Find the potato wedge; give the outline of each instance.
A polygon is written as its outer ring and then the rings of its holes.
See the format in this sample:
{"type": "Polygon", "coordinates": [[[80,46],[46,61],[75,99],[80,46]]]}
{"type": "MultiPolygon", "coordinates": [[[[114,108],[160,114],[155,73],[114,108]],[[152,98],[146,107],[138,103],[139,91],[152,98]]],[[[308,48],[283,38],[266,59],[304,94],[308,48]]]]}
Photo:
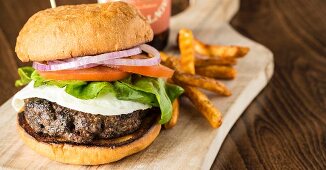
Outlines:
{"type": "Polygon", "coordinates": [[[173,109],[172,113],[172,117],[169,122],[168,122],[163,126],[167,129],[169,129],[175,126],[178,120],[179,114],[179,103],[178,99],[175,99],[172,104],[173,109]]]}
{"type": "Polygon", "coordinates": [[[211,91],[224,96],[229,96],[231,95],[231,91],[223,84],[221,83],[217,80],[199,75],[194,75],[187,73],[181,73],[175,72],[173,79],[175,79],[179,82],[183,83],[183,84],[197,87],[211,91]]]}
{"type": "Polygon", "coordinates": [[[197,67],[213,65],[230,66],[234,65],[236,64],[236,60],[233,58],[224,58],[216,57],[213,57],[205,59],[197,58],[195,60],[195,66],[197,67]]]}
{"type": "Polygon", "coordinates": [[[180,71],[181,70],[180,65],[179,57],[175,57],[167,54],[163,52],[160,52],[161,59],[161,63],[166,66],[177,71],[180,71]]]}
{"type": "Polygon", "coordinates": [[[230,58],[238,58],[243,57],[249,52],[249,48],[248,47],[236,46],[230,46],[216,45],[212,45],[206,44],[197,39],[194,39],[194,46],[195,52],[201,55],[213,57],[230,58]]]}
{"type": "Polygon", "coordinates": [[[164,52],[160,51],[160,54],[161,62],[166,62],[164,61],[168,60],[169,55],[164,52]]]}
{"type": "Polygon", "coordinates": [[[213,128],[217,128],[221,125],[222,121],[222,117],[221,113],[212,103],[207,97],[207,96],[198,89],[196,87],[184,86],[182,87],[185,89],[185,93],[187,96],[195,106],[196,109],[208,120],[210,124],[213,128]]]}
{"type": "Polygon", "coordinates": [[[195,74],[195,53],[193,41],[194,38],[191,30],[185,29],[181,29],[179,32],[178,39],[180,52],[181,54],[180,60],[180,64],[182,71],[193,74],[195,74]]]}
{"type": "MultiPolygon", "coordinates": [[[[231,66],[236,64],[236,60],[233,58],[226,58],[212,57],[210,58],[195,58],[195,67],[199,67],[213,65],[227,66],[231,66]]],[[[162,64],[168,67],[176,70],[177,66],[178,67],[178,71],[182,72],[180,66],[180,58],[175,56],[170,55],[163,52],[160,52],[162,64]]]]}
{"type": "Polygon", "coordinates": [[[210,55],[207,45],[200,41],[196,39],[194,41],[194,48],[195,52],[201,55],[206,56],[210,56],[210,55]]]}
{"type": "Polygon", "coordinates": [[[216,57],[227,58],[239,58],[243,57],[249,52],[249,48],[245,47],[237,46],[228,46],[214,45],[210,45],[208,48],[208,50],[210,54],[210,56],[216,57]]]}
{"type": "Polygon", "coordinates": [[[213,65],[209,66],[201,67],[196,67],[196,70],[197,74],[208,77],[220,79],[233,79],[235,78],[237,73],[235,69],[233,67],[227,66],[222,66],[213,65]]]}

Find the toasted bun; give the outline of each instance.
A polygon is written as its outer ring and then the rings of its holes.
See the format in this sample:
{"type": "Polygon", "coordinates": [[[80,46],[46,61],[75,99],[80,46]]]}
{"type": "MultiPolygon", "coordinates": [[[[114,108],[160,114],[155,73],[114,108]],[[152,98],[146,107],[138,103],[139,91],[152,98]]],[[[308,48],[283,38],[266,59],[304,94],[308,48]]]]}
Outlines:
{"type": "Polygon", "coordinates": [[[103,4],[90,4],[62,6],[55,8],[47,9],[36,13],[29,19],[20,32],[18,37],[15,50],[20,60],[24,62],[31,61],[48,61],[89,55],[93,55],[130,48],[153,40],[153,32],[150,26],[136,8],[124,2],[112,2],[103,4]]]}
{"type": "Polygon", "coordinates": [[[120,145],[114,146],[115,147],[88,145],[76,145],[64,143],[43,142],[39,141],[31,135],[29,131],[25,126],[22,120],[22,113],[18,113],[18,119],[17,128],[21,137],[27,146],[28,146],[32,149],[38,153],[53,160],[64,163],[82,165],[97,165],[104,164],[117,161],[127,156],[131,155],[140,151],[144,149],[151,144],[158,135],[161,129],[161,125],[156,123],[152,124],[148,130],[141,137],[137,139],[132,142],[125,142],[131,137],[121,137],[119,140],[120,145]]]}

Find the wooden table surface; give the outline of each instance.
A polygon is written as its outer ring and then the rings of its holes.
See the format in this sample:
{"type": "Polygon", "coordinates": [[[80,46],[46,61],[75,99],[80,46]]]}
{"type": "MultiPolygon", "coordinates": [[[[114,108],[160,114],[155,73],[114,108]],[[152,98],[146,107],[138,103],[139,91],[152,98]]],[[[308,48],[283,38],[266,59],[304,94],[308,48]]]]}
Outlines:
{"type": "MultiPolygon", "coordinates": [[[[211,169],[322,169],[326,169],[326,16],[326,4],[324,0],[289,0],[285,1],[277,0],[242,0],[239,12],[232,20],[231,25],[242,34],[264,45],[273,51],[275,59],[275,74],[267,86],[246,110],[234,126],[227,137],[211,169]]],[[[20,89],[14,87],[14,82],[17,78],[17,68],[23,65],[28,65],[31,63],[21,63],[14,52],[15,42],[19,31],[28,18],[35,12],[49,7],[48,1],[44,0],[25,1],[13,0],[0,0],[0,105],[20,89]]],[[[57,4],[67,4],[86,2],[86,0],[73,1],[61,0],[57,4]]]]}

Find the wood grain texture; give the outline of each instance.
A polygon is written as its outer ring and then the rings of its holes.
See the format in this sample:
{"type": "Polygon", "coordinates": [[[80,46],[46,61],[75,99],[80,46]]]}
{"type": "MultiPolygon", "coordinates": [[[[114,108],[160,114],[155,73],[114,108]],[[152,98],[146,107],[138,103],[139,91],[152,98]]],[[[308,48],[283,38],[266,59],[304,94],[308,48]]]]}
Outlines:
{"type": "MultiPolygon", "coordinates": [[[[242,0],[240,10],[231,23],[240,32],[250,38],[262,43],[274,52],[276,65],[275,74],[270,83],[260,94],[237,122],[226,139],[211,169],[311,169],[325,169],[326,155],[325,150],[326,142],[326,103],[325,60],[326,54],[325,50],[326,38],[325,4],[324,0],[315,0],[311,1],[301,0],[289,0],[285,1],[277,0],[265,1],[261,0],[242,0]]],[[[0,0],[0,76],[1,80],[0,87],[0,104],[8,99],[17,91],[12,82],[17,78],[16,67],[23,65],[16,58],[13,50],[18,32],[29,17],[38,10],[49,7],[49,3],[43,0],[27,1],[9,0],[0,0]]],[[[217,17],[203,13],[209,19],[212,25],[217,17]]],[[[74,3],[79,1],[62,1],[58,3],[74,3]]],[[[211,31],[207,30],[203,34],[209,36],[211,31]]],[[[13,132],[7,132],[3,135],[10,136],[13,132]]],[[[7,151],[1,151],[0,155],[7,151]]],[[[1,123],[8,120],[4,119],[1,123]]]]}
{"type": "Polygon", "coordinates": [[[242,0],[239,11],[230,24],[244,35],[265,45],[273,51],[275,63],[275,74],[268,85],[247,109],[229,133],[211,169],[326,169],[326,36],[325,32],[326,28],[326,3],[322,0],[307,1],[303,0],[289,0],[285,1],[277,0],[264,1],[260,0],[242,0]]]}

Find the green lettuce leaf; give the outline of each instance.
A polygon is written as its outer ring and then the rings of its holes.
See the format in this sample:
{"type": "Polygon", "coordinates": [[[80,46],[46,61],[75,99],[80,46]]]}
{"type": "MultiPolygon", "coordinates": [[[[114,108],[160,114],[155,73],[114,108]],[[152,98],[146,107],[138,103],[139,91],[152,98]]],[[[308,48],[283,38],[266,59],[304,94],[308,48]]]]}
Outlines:
{"type": "Polygon", "coordinates": [[[34,68],[30,67],[22,67],[18,69],[18,73],[21,79],[20,80],[16,80],[15,85],[16,87],[25,85],[29,83],[31,80],[32,82],[31,76],[34,71],[34,68]]]}
{"type": "Polygon", "coordinates": [[[85,83],[67,84],[66,87],[65,92],[66,92],[71,95],[81,99],[91,99],[95,98],[101,94],[103,94],[102,95],[110,92],[114,92],[113,85],[108,82],[83,82],[85,83]]]}
{"type": "Polygon", "coordinates": [[[127,81],[122,81],[125,85],[132,89],[155,95],[156,100],[153,100],[154,103],[160,107],[161,113],[171,113],[169,114],[161,114],[161,118],[160,123],[164,124],[165,123],[171,119],[172,113],[172,106],[171,101],[166,92],[165,85],[165,83],[163,79],[159,78],[142,77],[136,76],[132,83],[127,81]]]}
{"type": "Polygon", "coordinates": [[[42,77],[35,71],[34,71],[31,76],[31,80],[34,80],[34,87],[38,87],[44,85],[53,85],[61,88],[65,87],[65,92],[77,98],[86,100],[95,98],[99,95],[101,94],[105,94],[109,92],[114,92],[113,87],[110,83],[106,82],[90,82],[75,80],[47,80],[42,77]]]}
{"type": "Polygon", "coordinates": [[[165,86],[166,92],[171,102],[172,101],[173,101],[181,95],[184,91],[185,90],[181,87],[173,84],[166,84],[166,88],[165,86]]]}
{"type": "Polygon", "coordinates": [[[38,74],[32,67],[25,67],[17,69],[21,79],[16,81],[16,86],[22,86],[27,84],[34,79],[34,86],[35,88],[46,85],[49,86],[56,86],[60,88],[65,88],[65,92],[77,98],[85,100],[95,98],[105,94],[111,93],[121,100],[128,100],[146,104],[150,105],[154,107],[160,107],[161,113],[161,118],[159,123],[163,124],[167,122],[171,119],[172,113],[172,102],[180,95],[185,91],[182,88],[178,86],[170,84],[166,84],[164,80],[160,78],[154,78],[137,75],[132,75],[125,79],[120,81],[110,82],[91,82],[75,80],[69,80],[65,81],[57,80],[51,80],[45,79],[38,74]]]}
{"type": "Polygon", "coordinates": [[[116,97],[120,100],[129,100],[138,102],[146,104],[153,106],[158,107],[158,104],[156,100],[156,96],[154,94],[148,93],[131,88],[127,85],[126,84],[119,81],[115,81],[114,85],[116,92],[116,97]]]}

